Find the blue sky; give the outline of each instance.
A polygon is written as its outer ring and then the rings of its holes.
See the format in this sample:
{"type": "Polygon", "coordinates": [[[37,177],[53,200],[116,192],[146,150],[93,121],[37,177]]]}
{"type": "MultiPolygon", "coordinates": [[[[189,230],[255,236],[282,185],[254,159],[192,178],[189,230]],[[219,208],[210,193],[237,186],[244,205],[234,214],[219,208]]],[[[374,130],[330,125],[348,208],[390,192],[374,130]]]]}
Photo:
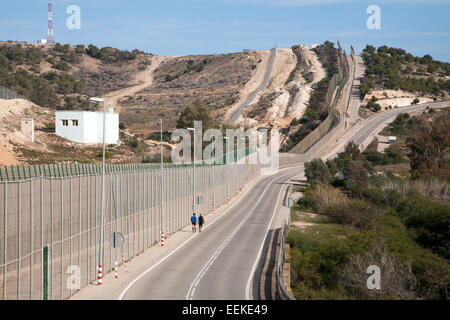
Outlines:
{"type": "MultiPolygon", "coordinates": [[[[243,0],[166,0],[162,1],[146,0],[53,0],[55,41],[62,43],[108,46],[131,50],[137,48],[147,52],[164,55],[180,55],[236,52],[245,49],[270,49],[275,43],[280,47],[290,47],[295,44],[307,44],[322,43],[326,40],[339,41],[346,50],[352,45],[358,54],[367,44],[400,47],[416,55],[430,54],[437,59],[450,62],[450,0],[243,0]],[[70,30],[66,27],[67,7],[73,4],[81,8],[81,30],[70,30]],[[365,26],[369,15],[365,12],[369,5],[378,5],[381,10],[381,30],[370,30],[365,26]]],[[[47,0],[23,0],[7,1],[3,0],[0,8],[0,40],[34,41],[47,36],[47,0]]]]}

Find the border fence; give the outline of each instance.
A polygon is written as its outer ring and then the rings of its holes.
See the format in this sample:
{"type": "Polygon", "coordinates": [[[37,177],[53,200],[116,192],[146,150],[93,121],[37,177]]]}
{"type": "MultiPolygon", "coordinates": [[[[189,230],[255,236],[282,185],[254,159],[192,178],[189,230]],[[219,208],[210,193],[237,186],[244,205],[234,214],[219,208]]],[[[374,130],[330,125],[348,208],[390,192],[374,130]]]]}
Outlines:
{"type": "MultiPolygon", "coordinates": [[[[342,123],[341,114],[344,114],[347,110],[349,99],[347,99],[344,110],[338,110],[338,103],[344,89],[350,78],[350,68],[346,54],[342,50],[338,41],[339,53],[338,59],[339,61],[340,69],[338,73],[334,74],[330,82],[326,97],[326,101],[328,105],[329,114],[327,118],[314,130],[289,151],[289,153],[304,154],[313,149],[318,147],[324,139],[323,138],[330,133],[333,129],[337,129],[342,123]]],[[[354,52],[352,47],[351,52],[352,59],[354,62],[354,52]]],[[[350,88],[349,95],[351,92],[350,88]]]]}
{"type": "Polygon", "coordinates": [[[22,99],[29,100],[29,99],[19,94],[14,91],[9,89],[2,86],[0,86],[0,99],[7,99],[5,100],[14,99],[22,99]]]}
{"type": "MultiPolygon", "coordinates": [[[[162,174],[157,164],[112,167],[105,174],[105,194],[104,237],[100,240],[102,180],[97,168],[86,165],[78,167],[75,175],[61,176],[28,175],[19,180],[0,182],[0,299],[35,299],[67,299],[81,288],[97,281],[97,267],[99,263],[100,242],[103,242],[103,275],[114,270],[116,260],[121,264],[144,252],[148,248],[160,242],[161,231],[169,236],[188,225],[192,212],[207,214],[227,201],[227,187],[229,183],[230,198],[236,195],[243,186],[262,173],[259,164],[241,164],[235,161],[224,165],[182,166],[165,167],[162,174]],[[126,241],[120,249],[114,249],[108,240],[114,232],[120,232],[126,241]],[[195,180],[195,195],[203,198],[194,210],[194,176],[195,180]],[[79,279],[74,278],[74,269],[78,271],[79,279]]],[[[297,155],[281,154],[280,167],[299,164],[302,158],[297,155]]]]}

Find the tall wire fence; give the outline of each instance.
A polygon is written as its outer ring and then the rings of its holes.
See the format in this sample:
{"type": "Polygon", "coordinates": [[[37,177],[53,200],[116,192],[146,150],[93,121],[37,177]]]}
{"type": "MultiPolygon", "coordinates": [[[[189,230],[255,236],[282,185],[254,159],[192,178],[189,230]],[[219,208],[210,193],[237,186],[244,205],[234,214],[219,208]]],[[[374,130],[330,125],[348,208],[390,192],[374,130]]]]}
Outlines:
{"type": "MultiPolygon", "coordinates": [[[[339,44],[339,53],[338,57],[340,68],[339,72],[333,75],[326,96],[326,102],[328,106],[329,114],[327,118],[315,129],[311,132],[295,146],[288,153],[303,154],[308,152],[312,149],[316,150],[319,147],[326,141],[325,137],[333,131],[340,130],[340,125],[343,120],[341,116],[347,109],[349,101],[347,98],[346,105],[343,110],[339,110],[340,104],[338,104],[344,89],[350,78],[350,68],[347,57],[340,47],[339,44]]],[[[352,49],[352,59],[354,54],[352,49]]],[[[308,155],[303,158],[308,158],[308,155]]]]}
{"type": "Polygon", "coordinates": [[[29,99],[19,94],[14,91],[9,89],[2,86],[0,86],[0,99],[7,99],[5,100],[14,99],[23,99],[27,100],[29,99]]]}
{"type": "MultiPolygon", "coordinates": [[[[222,165],[180,166],[161,169],[148,166],[129,167],[127,171],[110,171],[105,174],[104,238],[100,239],[101,215],[102,175],[94,171],[78,171],[79,175],[54,177],[34,176],[20,180],[0,182],[0,298],[17,300],[28,299],[67,299],[80,289],[97,281],[97,267],[99,263],[100,243],[103,242],[103,274],[113,271],[116,259],[120,264],[139,255],[149,248],[159,243],[162,231],[169,236],[188,225],[193,211],[206,215],[212,211],[213,206],[218,207],[237,194],[242,187],[261,173],[260,164],[242,163],[232,162],[222,165]],[[113,232],[120,232],[125,240],[121,249],[114,249],[109,240],[113,232]],[[79,284],[73,283],[73,269],[79,270],[79,284]],[[201,196],[202,201],[194,207],[196,196],[201,196]]],[[[297,165],[302,158],[297,155],[281,155],[280,166],[297,165]]]]}

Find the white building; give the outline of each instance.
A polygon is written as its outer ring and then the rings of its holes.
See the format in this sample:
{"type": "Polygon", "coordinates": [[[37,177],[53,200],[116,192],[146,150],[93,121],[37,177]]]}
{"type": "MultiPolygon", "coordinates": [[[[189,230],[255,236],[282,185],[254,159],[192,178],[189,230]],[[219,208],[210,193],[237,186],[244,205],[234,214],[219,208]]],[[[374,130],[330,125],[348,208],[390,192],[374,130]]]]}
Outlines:
{"type": "MultiPolygon", "coordinates": [[[[74,142],[94,144],[103,142],[103,112],[73,111],[55,111],[55,127],[57,135],[74,142]]],[[[113,112],[112,108],[106,114],[105,125],[106,123],[105,138],[106,144],[118,144],[119,140],[119,114],[113,112]]]]}

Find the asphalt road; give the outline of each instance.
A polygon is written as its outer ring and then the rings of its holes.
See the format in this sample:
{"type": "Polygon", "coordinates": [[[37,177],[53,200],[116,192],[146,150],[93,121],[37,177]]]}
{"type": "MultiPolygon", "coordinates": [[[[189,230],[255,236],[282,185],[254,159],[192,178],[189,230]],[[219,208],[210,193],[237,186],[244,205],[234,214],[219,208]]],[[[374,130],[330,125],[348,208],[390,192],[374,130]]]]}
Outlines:
{"type": "Polygon", "coordinates": [[[449,101],[445,102],[431,103],[417,105],[409,107],[398,108],[380,115],[374,118],[369,118],[362,128],[355,133],[350,139],[354,141],[358,145],[362,143],[375,129],[385,122],[396,117],[398,115],[402,113],[407,113],[420,110],[424,110],[428,107],[432,107],[437,108],[443,107],[450,106],[450,102],[449,101]]]}
{"type": "Polygon", "coordinates": [[[277,47],[275,46],[271,51],[271,56],[270,54],[268,66],[266,70],[265,76],[262,82],[242,103],[236,110],[229,121],[229,124],[234,124],[237,120],[242,110],[254,100],[258,93],[265,89],[269,83],[271,76],[273,68],[276,55],[277,47]]]}
{"type": "Polygon", "coordinates": [[[265,177],[250,190],[223,215],[210,226],[206,226],[202,233],[195,237],[168,258],[138,280],[124,293],[123,298],[143,300],[150,299],[198,299],[243,300],[252,297],[252,287],[249,279],[254,270],[259,251],[265,238],[284,182],[290,177],[297,175],[301,169],[298,167],[282,170],[275,175],[265,177]]]}
{"type": "MultiPolygon", "coordinates": [[[[258,255],[269,228],[283,184],[287,179],[300,173],[301,167],[282,170],[275,175],[265,177],[249,190],[220,217],[204,229],[202,233],[192,239],[157,266],[144,275],[124,292],[121,297],[125,299],[202,299],[237,300],[252,299],[254,290],[251,281],[254,272],[257,265],[258,255]]],[[[403,112],[424,109],[428,106],[437,107],[449,106],[449,102],[419,105],[395,110],[364,120],[363,125],[347,138],[360,144],[384,122],[403,112]]]]}

